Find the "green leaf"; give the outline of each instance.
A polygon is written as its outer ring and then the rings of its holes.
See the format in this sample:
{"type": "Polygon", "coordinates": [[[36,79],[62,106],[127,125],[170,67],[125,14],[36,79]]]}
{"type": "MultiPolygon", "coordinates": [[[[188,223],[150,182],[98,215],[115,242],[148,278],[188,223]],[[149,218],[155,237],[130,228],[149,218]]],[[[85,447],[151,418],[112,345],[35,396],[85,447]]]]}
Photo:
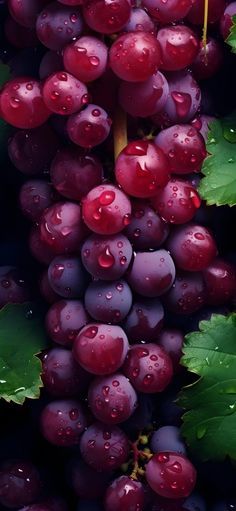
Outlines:
{"type": "Polygon", "coordinates": [[[178,402],[186,411],[183,416],[182,434],[186,438],[187,444],[194,455],[203,461],[212,460],[223,460],[227,455],[236,461],[236,314],[232,314],[227,317],[220,315],[213,315],[209,321],[201,321],[200,326],[200,331],[188,334],[184,345],[182,363],[190,371],[201,377],[195,383],[183,388],[179,396],[178,402]]]}
{"type": "Polygon", "coordinates": [[[232,18],[233,23],[230,29],[230,33],[226,40],[226,44],[227,42],[231,47],[231,51],[234,53],[236,53],[236,17],[235,14],[232,18]]]}
{"type": "Polygon", "coordinates": [[[34,399],[39,397],[40,389],[42,382],[40,377],[41,367],[41,362],[35,355],[39,353],[47,346],[46,336],[44,327],[43,316],[38,306],[27,303],[28,304],[9,304],[0,310],[0,397],[9,402],[12,401],[21,405],[27,397],[34,399]]]}
{"type": "Polygon", "coordinates": [[[9,80],[11,76],[10,75],[10,70],[9,66],[5,64],[0,61],[0,89],[4,84],[4,83],[8,81],[9,80]]]}
{"type": "Polygon", "coordinates": [[[223,119],[214,121],[209,127],[207,146],[208,155],[203,164],[202,172],[205,177],[201,179],[199,187],[199,192],[202,198],[206,201],[208,205],[227,205],[232,206],[236,205],[236,110],[231,115],[223,119]]]}

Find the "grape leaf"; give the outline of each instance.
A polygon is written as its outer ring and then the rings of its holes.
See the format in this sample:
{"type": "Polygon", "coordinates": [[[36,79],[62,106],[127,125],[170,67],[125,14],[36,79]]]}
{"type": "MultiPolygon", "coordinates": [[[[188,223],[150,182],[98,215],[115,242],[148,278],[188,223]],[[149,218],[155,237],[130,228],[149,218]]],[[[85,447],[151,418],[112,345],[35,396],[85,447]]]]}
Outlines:
{"type": "Polygon", "coordinates": [[[0,310],[0,398],[20,404],[24,402],[25,398],[30,398],[34,399],[39,397],[40,389],[42,382],[40,377],[41,367],[41,362],[35,355],[41,352],[47,346],[47,341],[44,327],[43,316],[37,305],[28,303],[26,304],[9,304],[0,310]]]}
{"type": "Polygon", "coordinates": [[[222,460],[227,456],[236,461],[236,314],[230,314],[229,316],[213,315],[209,321],[201,321],[199,326],[200,331],[187,334],[183,350],[182,364],[190,371],[200,377],[192,384],[183,388],[179,396],[178,403],[186,410],[183,416],[182,433],[185,438],[190,449],[195,456],[203,461],[212,460],[222,460]]]}
{"type": "Polygon", "coordinates": [[[226,41],[231,47],[231,51],[234,53],[236,53],[236,18],[235,14],[232,18],[233,23],[230,29],[230,32],[226,40],[226,41]]]}
{"type": "Polygon", "coordinates": [[[203,164],[202,172],[205,177],[201,179],[198,191],[203,199],[210,205],[227,205],[232,206],[236,205],[236,112],[234,111],[231,115],[223,119],[215,121],[209,125],[209,130],[207,144],[208,155],[203,164]]]}
{"type": "Polygon", "coordinates": [[[10,78],[10,70],[9,66],[0,61],[0,89],[4,84],[4,83],[8,81],[10,78]]]}

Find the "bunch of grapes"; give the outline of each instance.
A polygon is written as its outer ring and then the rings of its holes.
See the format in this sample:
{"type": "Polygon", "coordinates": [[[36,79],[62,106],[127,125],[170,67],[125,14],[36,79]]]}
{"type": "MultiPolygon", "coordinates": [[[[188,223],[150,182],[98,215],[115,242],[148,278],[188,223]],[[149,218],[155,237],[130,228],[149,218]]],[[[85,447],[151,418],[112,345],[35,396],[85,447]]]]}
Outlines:
{"type": "MultiPolygon", "coordinates": [[[[57,449],[70,453],[67,474],[68,485],[79,499],[78,511],[172,511],[206,511],[204,499],[193,492],[196,481],[196,471],[179,432],[179,420],[168,419],[161,427],[156,410],[150,404],[163,393],[164,399],[172,381],[184,377],[180,362],[184,335],[188,319],[208,317],[219,307],[229,307],[235,297],[236,275],[234,265],[218,253],[217,243],[208,224],[208,212],[197,191],[202,165],[207,155],[205,143],[211,118],[201,112],[202,99],[200,83],[218,73],[223,61],[223,41],[228,35],[236,8],[235,1],[226,8],[224,0],[209,0],[208,27],[220,25],[221,38],[212,34],[204,44],[201,39],[204,11],[204,0],[143,0],[134,4],[129,0],[7,0],[4,29],[7,42],[20,53],[16,71],[0,92],[0,117],[15,128],[8,146],[9,159],[26,178],[19,192],[19,207],[29,222],[29,248],[40,267],[40,293],[49,306],[44,324],[52,346],[41,356],[44,391],[40,414],[40,431],[46,441],[57,449]],[[22,61],[21,52],[34,47],[40,48],[36,72],[22,61]]],[[[7,509],[30,511],[67,511],[67,504],[57,497],[45,495],[38,470],[29,461],[9,460],[0,467],[0,503],[7,509]]],[[[5,266],[1,269],[0,306],[10,301],[26,301],[29,296],[27,287],[15,268],[5,266]]]]}

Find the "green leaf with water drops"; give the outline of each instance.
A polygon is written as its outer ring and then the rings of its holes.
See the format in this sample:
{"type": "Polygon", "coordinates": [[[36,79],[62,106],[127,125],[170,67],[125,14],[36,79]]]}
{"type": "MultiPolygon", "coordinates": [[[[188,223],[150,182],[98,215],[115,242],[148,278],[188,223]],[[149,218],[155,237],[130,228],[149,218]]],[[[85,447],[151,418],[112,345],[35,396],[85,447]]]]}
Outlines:
{"type": "Polygon", "coordinates": [[[24,402],[25,398],[30,398],[34,399],[39,397],[40,389],[42,383],[40,375],[41,371],[41,362],[37,356],[47,345],[47,340],[44,327],[43,314],[38,305],[26,303],[28,304],[9,304],[0,310],[0,398],[20,404],[24,402]]]}
{"type": "Polygon", "coordinates": [[[230,29],[230,33],[226,40],[226,41],[231,47],[231,51],[234,53],[236,53],[236,18],[235,14],[232,18],[233,23],[230,29]]]}
{"type": "Polygon", "coordinates": [[[212,460],[222,460],[227,456],[236,461],[236,314],[230,314],[229,316],[213,315],[209,321],[202,321],[199,326],[199,331],[191,333],[186,336],[183,351],[182,364],[191,372],[200,377],[192,384],[183,388],[179,396],[178,403],[184,408],[185,412],[183,416],[182,433],[185,438],[190,450],[195,456],[203,461],[212,460]]]}
{"type": "Polygon", "coordinates": [[[208,155],[203,164],[202,171],[204,177],[200,180],[199,191],[202,198],[206,201],[208,205],[227,205],[232,206],[236,205],[236,110],[231,115],[223,119],[210,123],[208,136],[207,147],[208,155]]]}

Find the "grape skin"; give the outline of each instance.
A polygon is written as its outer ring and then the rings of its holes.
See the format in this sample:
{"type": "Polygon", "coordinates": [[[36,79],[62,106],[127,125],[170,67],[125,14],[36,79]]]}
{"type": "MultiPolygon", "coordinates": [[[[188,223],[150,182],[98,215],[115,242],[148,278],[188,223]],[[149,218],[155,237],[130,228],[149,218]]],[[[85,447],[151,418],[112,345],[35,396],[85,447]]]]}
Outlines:
{"type": "Polygon", "coordinates": [[[136,509],[140,511],[144,510],[145,499],[145,495],[143,486],[141,482],[133,480],[127,476],[123,475],[112,482],[108,488],[105,495],[104,501],[105,511],[123,511],[134,510],[136,509]]]}
{"type": "Polygon", "coordinates": [[[196,470],[188,459],[184,455],[171,452],[161,452],[154,455],[152,459],[146,464],[146,477],[149,484],[156,493],[167,498],[180,498],[187,497],[192,491],[196,482],[196,470]]]}
{"type": "Polygon", "coordinates": [[[42,485],[38,471],[31,462],[23,460],[17,460],[8,460],[0,465],[0,486],[1,490],[0,501],[1,505],[10,508],[18,508],[25,505],[33,503],[38,497],[42,488],[42,485]]]}
{"type": "Polygon", "coordinates": [[[152,76],[143,82],[135,82],[121,81],[119,88],[119,102],[123,109],[132,116],[144,117],[151,116],[161,111],[165,106],[168,97],[169,91],[168,83],[164,75],[157,70],[152,76]]]}
{"type": "Polygon", "coordinates": [[[61,5],[54,1],[45,7],[38,16],[36,23],[36,29],[38,38],[41,42],[44,45],[51,50],[62,50],[64,46],[82,33],[83,27],[83,23],[81,14],[78,8],[73,8],[69,6],[61,5]]]}
{"type": "Polygon", "coordinates": [[[104,281],[95,281],[89,284],[84,297],[85,307],[90,316],[97,321],[105,321],[108,323],[119,323],[127,316],[132,304],[132,292],[126,281],[114,281],[110,282],[104,281]]]}
{"type": "Polygon", "coordinates": [[[132,289],[142,296],[151,297],[157,297],[162,295],[170,289],[175,279],[175,268],[173,260],[167,251],[163,249],[160,249],[152,252],[138,252],[135,257],[132,265],[127,276],[127,279],[132,289]]]}
{"type": "Polygon", "coordinates": [[[99,39],[92,36],[84,36],[79,38],[66,47],[63,53],[63,61],[66,70],[74,75],[78,79],[85,83],[93,81],[102,76],[107,67],[108,49],[106,45],[99,39]]]}
{"type": "Polygon", "coordinates": [[[78,300],[60,300],[53,304],[48,311],[45,320],[45,324],[47,332],[50,338],[55,342],[66,347],[72,347],[74,341],[80,330],[88,323],[89,319],[82,302],[78,300]]]}
{"type": "Polygon", "coordinates": [[[178,452],[184,455],[186,454],[186,449],[178,427],[169,425],[171,426],[164,426],[156,430],[152,434],[150,445],[152,452],[154,453],[166,451],[178,452]]]}
{"type": "Polygon", "coordinates": [[[148,250],[157,248],[164,243],[169,233],[169,227],[154,210],[148,201],[136,200],[132,200],[132,209],[131,220],[129,224],[125,229],[124,232],[136,250],[148,250]]]}
{"type": "Polygon", "coordinates": [[[84,270],[80,261],[78,257],[68,256],[58,256],[52,260],[49,266],[48,271],[48,275],[49,283],[53,290],[59,295],[64,298],[71,299],[75,298],[79,298],[83,295],[86,285],[86,276],[84,270]]]}
{"type": "Polygon", "coordinates": [[[54,445],[61,446],[71,446],[79,444],[79,438],[87,426],[87,420],[79,402],[71,399],[72,400],[59,400],[53,401],[44,407],[40,419],[41,431],[46,440],[54,445]]]}
{"type": "Polygon", "coordinates": [[[123,328],[127,335],[130,342],[134,343],[144,341],[148,342],[151,341],[156,341],[161,330],[163,326],[164,320],[164,310],[162,304],[160,300],[156,298],[140,298],[139,300],[134,302],[131,309],[129,313],[126,317],[123,323],[123,328]]]}
{"type": "Polygon", "coordinates": [[[81,459],[76,458],[71,461],[67,471],[68,481],[73,490],[77,496],[83,499],[97,499],[102,497],[111,478],[113,474],[105,472],[99,472],[94,470],[86,463],[81,459]],[[94,483],[91,485],[91,481],[94,483]]]}

